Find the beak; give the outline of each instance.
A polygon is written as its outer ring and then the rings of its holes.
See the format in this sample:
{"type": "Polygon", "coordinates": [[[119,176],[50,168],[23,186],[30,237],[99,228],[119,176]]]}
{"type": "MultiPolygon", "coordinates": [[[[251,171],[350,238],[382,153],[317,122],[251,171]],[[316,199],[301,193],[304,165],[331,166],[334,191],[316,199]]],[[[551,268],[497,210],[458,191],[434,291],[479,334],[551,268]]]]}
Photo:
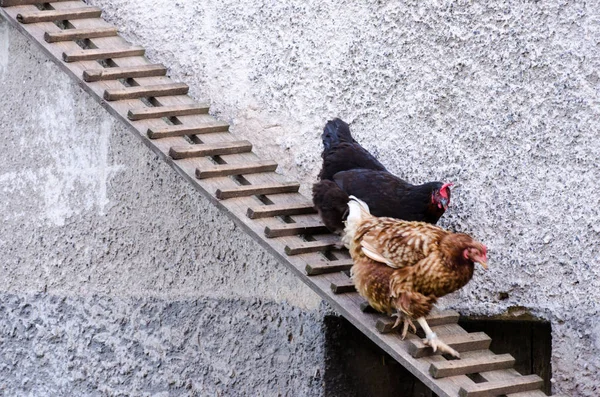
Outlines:
{"type": "Polygon", "coordinates": [[[445,212],[448,208],[448,205],[449,203],[447,198],[440,198],[439,203],[439,207],[442,208],[442,206],[445,212]]]}
{"type": "Polygon", "coordinates": [[[480,261],[476,261],[486,270],[488,269],[487,261],[483,260],[478,260],[480,261]]]}

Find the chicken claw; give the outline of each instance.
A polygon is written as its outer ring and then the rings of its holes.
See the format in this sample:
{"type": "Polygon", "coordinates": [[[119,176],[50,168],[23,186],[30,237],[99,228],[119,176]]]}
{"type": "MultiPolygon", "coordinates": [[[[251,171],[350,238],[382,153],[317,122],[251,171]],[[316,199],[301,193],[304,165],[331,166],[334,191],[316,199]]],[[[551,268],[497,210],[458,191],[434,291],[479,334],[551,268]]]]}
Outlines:
{"type": "Polygon", "coordinates": [[[423,339],[423,343],[428,346],[432,348],[433,352],[435,352],[439,349],[442,354],[448,354],[456,358],[460,358],[460,354],[454,349],[449,346],[440,339],[436,334],[432,332],[427,334],[425,339],[423,339]]]}
{"type": "Polygon", "coordinates": [[[409,326],[414,334],[415,332],[416,334],[416,327],[410,318],[401,312],[397,312],[397,313],[392,315],[392,317],[397,317],[396,321],[392,328],[393,330],[401,324],[399,323],[403,323],[403,329],[401,335],[402,340],[404,340],[408,332],[409,326]]]}

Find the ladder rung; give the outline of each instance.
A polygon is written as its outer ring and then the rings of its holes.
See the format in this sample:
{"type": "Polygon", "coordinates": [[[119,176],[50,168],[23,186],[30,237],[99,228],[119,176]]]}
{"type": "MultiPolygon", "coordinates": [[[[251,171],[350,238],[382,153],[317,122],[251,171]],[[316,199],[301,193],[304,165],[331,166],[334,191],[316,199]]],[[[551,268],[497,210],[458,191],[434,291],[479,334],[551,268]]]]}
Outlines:
{"type": "Polygon", "coordinates": [[[300,187],[300,184],[296,182],[289,182],[285,183],[279,183],[260,185],[244,185],[229,189],[218,189],[215,194],[218,199],[226,199],[256,195],[264,195],[288,193],[297,193],[300,187]]]}
{"type": "MultiPolygon", "coordinates": [[[[209,110],[209,104],[192,104],[190,105],[181,105],[167,106],[149,107],[129,110],[128,117],[131,120],[141,120],[157,118],[170,117],[185,116],[192,115],[207,114],[209,110]]],[[[166,69],[164,69],[164,70],[166,74],[166,69]]]]}
{"type": "Polygon", "coordinates": [[[252,149],[252,144],[246,140],[242,140],[240,141],[231,141],[209,144],[201,144],[182,146],[174,146],[170,148],[169,155],[174,159],[181,159],[197,157],[221,155],[233,154],[250,152],[252,149]]]}
{"type": "Polygon", "coordinates": [[[177,95],[184,95],[188,93],[189,87],[184,83],[170,83],[168,84],[164,84],[128,87],[121,89],[107,89],[104,93],[104,99],[110,101],[121,100],[136,99],[146,97],[155,97],[177,95]]]}
{"type": "MultiPolygon", "coordinates": [[[[429,326],[436,326],[450,324],[457,324],[460,316],[459,313],[453,310],[446,310],[440,312],[436,311],[432,311],[426,318],[427,322],[429,326]]],[[[382,318],[377,320],[376,325],[377,330],[381,333],[388,333],[392,331],[395,323],[395,319],[387,318],[382,318]]],[[[418,328],[420,327],[418,323],[414,325],[418,328]]]]}
{"type": "Polygon", "coordinates": [[[452,376],[463,375],[488,371],[499,370],[513,368],[516,360],[510,354],[494,355],[488,355],[488,356],[445,361],[433,362],[430,367],[429,371],[433,378],[442,378],[452,376]]]}
{"type": "Polygon", "coordinates": [[[273,238],[287,236],[291,236],[301,234],[321,234],[328,233],[328,229],[320,222],[316,222],[312,223],[297,223],[287,224],[279,226],[273,227],[265,226],[265,236],[268,238],[273,238]]]}
{"type": "Polygon", "coordinates": [[[306,265],[305,270],[308,276],[312,276],[321,274],[337,272],[350,270],[353,264],[352,260],[341,260],[331,261],[309,264],[306,265]]]}
{"type": "Polygon", "coordinates": [[[109,80],[113,80],[125,78],[153,77],[166,75],[167,69],[161,64],[151,64],[149,65],[145,65],[129,67],[117,67],[97,69],[91,69],[83,71],[83,79],[87,82],[91,82],[109,80]]]}
{"type": "Polygon", "coordinates": [[[272,205],[268,205],[252,208],[248,208],[247,215],[250,219],[255,219],[278,216],[287,216],[307,214],[312,214],[317,212],[312,203],[306,203],[304,204],[292,204],[272,205]]]}
{"type": "MultiPolygon", "coordinates": [[[[471,333],[447,335],[443,336],[442,339],[445,343],[459,352],[463,352],[477,350],[483,350],[488,349],[491,342],[491,340],[489,336],[482,332],[477,332],[475,333],[471,333]]],[[[436,354],[440,354],[439,349],[435,354],[430,347],[425,345],[420,338],[415,338],[410,340],[409,339],[408,349],[410,354],[415,358],[419,358],[436,354]]]]}
{"type": "Polygon", "coordinates": [[[196,168],[196,178],[201,179],[233,175],[239,175],[275,171],[278,166],[276,162],[269,160],[262,161],[258,161],[250,163],[217,165],[209,168],[196,168]]]}
{"type": "Polygon", "coordinates": [[[181,125],[173,125],[165,127],[148,129],[147,133],[149,138],[156,139],[189,135],[193,135],[210,133],[221,132],[227,132],[230,124],[216,120],[202,125],[195,126],[181,125]]]}
{"type": "Polygon", "coordinates": [[[305,242],[295,245],[285,247],[285,251],[287,255],[291,256],[301,254],[327,251],[334,247],[335,243],[331,242],[321,241],[313,241],[311,242],[305,242]]]}
{"type": "Polygon", "coordinates": [[[50,2],[53,2],[70,1],[68,0],[18,0],[0,0],[0,6],[5,7],[14,6],[29,5],[42,4],[50,2]]]}
{"type": "Polygon", "coordinates": [[[52,43],[64,41],[71,41],[78,40],[95,38],[110,37],[118,35],[118,29],[115,27],[110,27],[106,28],[75,29],[68,29],[57,32],[46,32],[44,35],[45,42],[52,43]]]}
{"type": "Polygon", "coordinates": [[[102,10],[97,7],[80,7],[82,8],[77,8],[61,10],[49,10],[34,12],[25,12],[17,14],[17,19],[20,23],[27,24],[32,23],[47,22],[67,20],[72,20],[88,18],[97,18],[101,16],[102,10]]]}
{"type": "Polygon", "coordinates": [[[459,397],[483,397],[503,395],[511,393],[516,393],[530,391],[538,389],[543,386],[543,380],[537,375],[529,375],[525,376],[516,376],[513,378],[497,381],[478,383],[471,385],[465,388],[464,385],[459,391],[459,397]]]}
{"type": "Polygon", "coordinates": [[[93,60],[100,60],[104,59],[137,56],[143,56],[145,53],[145,48],[137,46],[133,46],[129,48],[114,50],[116,49],[85,49],[69,52],[64,52],[62,56],[65,62],[71,62],[93,60]]]}
{"type": "Polygon", "coordinates": [[[331,291],[335,294],[347,293],[356,291],[354,284],[351,279],[348,278],[347,280],[339,282],[332,282],[330,285],[331,291]]]}

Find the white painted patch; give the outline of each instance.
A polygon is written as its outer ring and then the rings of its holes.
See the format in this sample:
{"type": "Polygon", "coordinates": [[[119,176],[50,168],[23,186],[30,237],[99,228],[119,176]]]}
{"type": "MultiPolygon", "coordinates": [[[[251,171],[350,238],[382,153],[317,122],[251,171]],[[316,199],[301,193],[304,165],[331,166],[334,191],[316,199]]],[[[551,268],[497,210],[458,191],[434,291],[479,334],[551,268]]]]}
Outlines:
{"type": "Polygon", "coordinates": [[[4,80],[4,75],[5,75],[8,67],[9,53],[9,39],[8,24],[4,21],[0,19],[0,81],[4,80]]]}
{"type": "Polygon", "coordinates": [[[48,154],[52,159],[51,165],[38,171],[43,187],[42,195],[44,204],[43,217],[54,225],[62,226],[69,217],[88,211],[97,211],[100,216],[105,215],[109,201],[107,189],[110,178],[125,167],[121,165],[110,164],[109,154],[112,123],[108,118],[82,125],[74,115],[78,105],[69,83],[66,79],[58,88],[54,87],[38,94],[43,97],[47,97],[38,113],[39,132],[32,140],[47,149],[48,154]]]}

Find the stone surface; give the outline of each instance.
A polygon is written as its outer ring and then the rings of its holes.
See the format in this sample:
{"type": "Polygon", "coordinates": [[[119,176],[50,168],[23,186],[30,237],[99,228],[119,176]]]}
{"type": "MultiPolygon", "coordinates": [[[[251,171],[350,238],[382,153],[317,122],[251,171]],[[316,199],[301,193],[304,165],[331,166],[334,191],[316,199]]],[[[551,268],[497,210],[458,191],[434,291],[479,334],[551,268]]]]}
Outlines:
{"type": "Polygon", "coordinates": [[[276,395],[277,389],[284,393],[294,389],[299,395],[320,395],[322,379],[320,375],[323,340],[320,315],[310,314],[288,304],[264,303],[257,299],[242,300],[202,298],[187,300],[148,298],[120,298],[91,295],[84,297],[61,297],[49,294],[3,294],[0,299],[0,393],[7,396],[101,396],[105,395],[136,396],[276,395]]]}
{"type": "MultiPolygon", "coordinates": [[[[356,138],[394,172],[412,181],[447,180],[457,182],[451,207],[441,225],[473,234],[488,245],[491,270],[486,273],[477,271],[474,280],[465,289],[440,303],[466,314],[489,315],[529,313],[552,322],[554,389],[571,395],[597,396],[600,367],[600,316],[599,179],[598,152],[600,69],[600,3],[587,1],[474,2],[441,0],[361,3],[341,0],[270,2],[259,0],[237,1],[89,0],[104,9],[104,16],[119,27],[128,39],[147,48],[150,59],[169,65],[172,77],[190,84],[193,97],[213,103],[212,112],[233,124],[232,132],[251,140],[262,157],[278,159],[282,172],[301,180],[306,193],[320,168],[320,133],[325,120],[338,115],[351,123],[356,138]]],[[[63,206],[60,192],[43,188],[56,175],[43,178],[34,167],[16,177],[17,168],[2,163],[3,192],[10,198],[11,192],[34,198],[7,204],[26,214],[23,219],[9,219],[11,232],[32,226],[28,218],[37,211],[46,224],[69,222],[65,214],[94,211],[96,215],[115,206],[124,220],[137,205],[119,206],[121,197],[135,192],[113,192],[123,160],[107,162],[108,190],[103,197],[101,177],[72,181],[73,186],[97,189],[90,202],[63,206]]],[[[6,61],[8,33],[0,27],[0,88],[12,86],[17,93],[8,103],[22,117],[34,117],[40,102],[28,102],[28,90],[52,90],[57,80],[80,97],[78,89],[58,77],[42,85],[36,71],[54,68],[25,44],[16,60],[6,61]]],[[[153,173],[146,183],[153,190],[140,192],[140,200],[171,202],[164,197],[179,197],[178,206],[200,206],[226,227],[236,228],[179,182],[163,181],[180,185],[180,196],[158,186],[163,168],[140,153],[140,174],[153,173]]],[[[34,232],[22,231],[21,243],[1,245],[5,257],[16,256],[21,246],[37,242],[34,232]]],[[[16,285],[30,273],[19,274],[12,266],[35,266],[13,258],[6,284],[16,285]]],[[[207,276],[207,291],[229,289],[207,276]]],[[[57,277],[48,265],[37,265],[50,282],[57,277]]],[[[141,249],[142,260],[129,267],[150,266],[141,249]]],[[[53,154],[46,154],[34,161],[49,161],[53,154]]],[[[94,128],[96,139],[101,139],[101,128],[94,128]]],[[[186,223],[179,237],[192,229],[186,223]]],[[[126,150],[144,151],[134,144],[126,150]]],[[[128,139],[116,133],[111,140],[128,139]]],[[[131,232],[131,242],[142,235],[131,232]]],[[[116,272],[110,281],[120,284],[116,272]]],[[[78,107],[67,110],[63,111],[86,112],[78,107]]],[[[143,281],[149,271],[139,271],[143,281]]],[[[177,295],[179,287],[165,293],[177,295]]],[[[244,277],[259,273],[242,271],[244,277]]],[[[40,135],[36,125],[30,134],[40,135]]],[[[85,117],[98,117],[91,110],[85,117]]]]}

